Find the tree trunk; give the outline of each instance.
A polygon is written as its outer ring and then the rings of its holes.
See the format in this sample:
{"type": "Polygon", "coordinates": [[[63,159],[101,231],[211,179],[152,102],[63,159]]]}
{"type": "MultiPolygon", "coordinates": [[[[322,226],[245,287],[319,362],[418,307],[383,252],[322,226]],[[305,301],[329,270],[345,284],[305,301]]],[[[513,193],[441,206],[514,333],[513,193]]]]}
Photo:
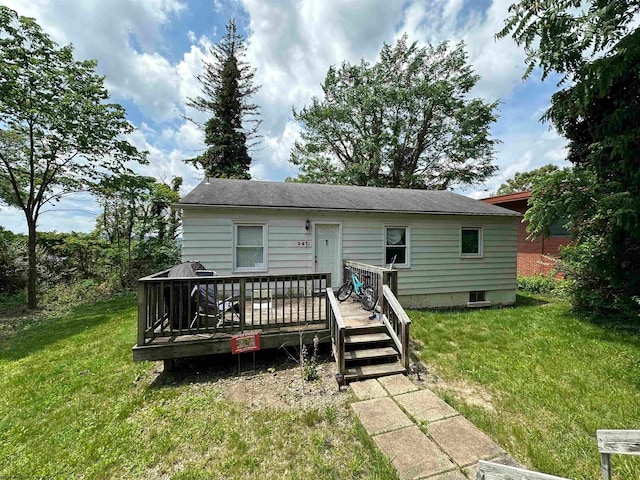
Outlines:
{"type": "Polygon", "coordinates": [[[27,293],[27,305],[29,309],[37,309],[37,299],[36,295],[37,281],[36,256],[36,221],[29,218],[27,214],[28,234],[28,270],[27,293]]]}

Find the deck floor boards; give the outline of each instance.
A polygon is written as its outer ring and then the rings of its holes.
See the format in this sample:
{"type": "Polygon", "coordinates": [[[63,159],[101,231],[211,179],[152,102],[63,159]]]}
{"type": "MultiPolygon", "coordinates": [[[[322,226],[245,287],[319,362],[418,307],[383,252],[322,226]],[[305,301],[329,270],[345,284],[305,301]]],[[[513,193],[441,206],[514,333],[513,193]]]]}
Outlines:
{"type": "MultiPolygon", "coordinates": [[[[267,301],[260,306],[248,301],[244,303],[245,323],[245,332],[258,332],[264,340],[270,337],[286,340],[292,335],[297,335],[301,332],[312,340],[315,332],[328,332],[325,298],[313,296],[288,299],[272,299],[270,306],[267,301]]],[[[210,318],[208,331],[203,327],[201,331],[184,329],[181,335],[178,328],[170,329],[168,320],[161,322],[154,330],[155,336],[147,340],[146,345],[134,347],[134,352],[150,348],[157,351],[167,349],[174,351],[192,351],[191,347],[200,344],[216,345],[213,350],[217,352],[230,350],[230,339],[233,334],[241,333],[238,328],[239,316],[226,311],[224,327],[213,329],[218,319],[210,318]]],[[[352,297],[343,302],[339,302],[339,308],[346,327],[357,327],[381,325],[382,323],[378,318],[368,319],[372,312],[364,310],[359,302],[352,297]]],[[[198,319],[201,325],[206,325],[206,318],[202,314],[198,319]]],[[[145,354],[139,353],[133,357],[139,355],[141,359],[145,354]]],[[[153,359],[159,354],[152,354],[153,359]]]]}

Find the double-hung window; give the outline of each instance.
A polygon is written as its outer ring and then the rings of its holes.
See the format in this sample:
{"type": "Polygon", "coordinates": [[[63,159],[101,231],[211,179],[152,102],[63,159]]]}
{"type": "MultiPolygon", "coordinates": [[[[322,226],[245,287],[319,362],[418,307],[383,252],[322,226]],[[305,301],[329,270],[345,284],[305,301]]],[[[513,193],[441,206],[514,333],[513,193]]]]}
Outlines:
{"type": "Polygon", "coordinates": [[[389,227],[385,227],[385,264],[391,264],[395,256],[395,266],[403,267],[408,267],[410,264],[410,253],[409,246],[410,231],[408,227],[387,226],[389,227]]]}
{"type": "Polygon", "coordinates": [[[240,272],[245,271],[263,271],[267,270],[266,255],[266,224],[254,224],[248,225],[236,224],[234,230],[234,271],[240,272]]]}
{"type": "Polygon", "coordinates": [[[483,250],[482,229],[479,227],[461,227],[460,255],[463,257],[483,257],[483,250]]]}

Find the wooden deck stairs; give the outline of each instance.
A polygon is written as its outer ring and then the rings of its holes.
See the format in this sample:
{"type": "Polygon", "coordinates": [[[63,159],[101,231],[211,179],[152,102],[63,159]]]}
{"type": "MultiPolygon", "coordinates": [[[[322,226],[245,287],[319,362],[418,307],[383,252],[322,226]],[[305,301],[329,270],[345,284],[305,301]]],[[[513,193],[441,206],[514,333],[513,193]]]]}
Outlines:
{"type": "Polygon", "coordinates": [[[327,312],[333,352],[337,364],[338,376],[342,375],[345,382],[409,372],[409,334],[411,321],[404,310],[394,293],[396,272],[391,270],[372,267],[354,262],[348,262],[352,269],[358,268],[362,270],[360,277],[364,278],[366,272],[377,275],[379,280],[374,286],[379,295],[378,302],[379,307],[374,318],[370,318],[371,312],[363,310],[362,305],[352,297],[342,302],[338,302],[331,288],[327,288],[327,312]]]}
{"type": "Polygon", "coordinates": [[[372,326],[345,327],[345,350],[344,354],[345,366],[345,382],[368,378],[372,378],[400,373],[407,373],[400,361],[400,355],[394,345],[385,325],[376,325],[372,326]]]}

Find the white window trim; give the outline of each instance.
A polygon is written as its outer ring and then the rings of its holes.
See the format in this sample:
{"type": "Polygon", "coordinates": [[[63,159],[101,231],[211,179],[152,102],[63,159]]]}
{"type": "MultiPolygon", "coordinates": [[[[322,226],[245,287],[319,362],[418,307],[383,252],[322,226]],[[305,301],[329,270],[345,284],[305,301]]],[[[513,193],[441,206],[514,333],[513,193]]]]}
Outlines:
{"type": "Polygon", "coordinates": [[[233,224],[232,264],[234,273],[253,272],[268,272],[268,267],[268,223],[264,222],[263,223],[257,222],[241,222],[233,224]],[[263,228],[263,267],[236,267],[238,227],[243,227],[246,226],[259,226],[263,228]]]}
{"type": "Polygon", "coordinates": [[[483,227],[479,226],[460,226],[459,243],[459,254],[461,258],[483,258],[484,252],[483,227]],[[478,253],[462,253],[462,232],[465,230],[478,230],[479,233],[478,238],[479,245],[478,246],[478,253]]]}
{"type": "Polygon", "coordinates": [[[411,229],[410,225],[401,225],[385,224],[383,231],[383,251],[382,264],[385,268],[389,266],[386,262],[387,234],[387,229],[394,229],[403,228],[405,229],[406,255],[406,262],[401,264],[397,263],[394,264],[394,268],[402,269],[411,267],[411,229]]]}

